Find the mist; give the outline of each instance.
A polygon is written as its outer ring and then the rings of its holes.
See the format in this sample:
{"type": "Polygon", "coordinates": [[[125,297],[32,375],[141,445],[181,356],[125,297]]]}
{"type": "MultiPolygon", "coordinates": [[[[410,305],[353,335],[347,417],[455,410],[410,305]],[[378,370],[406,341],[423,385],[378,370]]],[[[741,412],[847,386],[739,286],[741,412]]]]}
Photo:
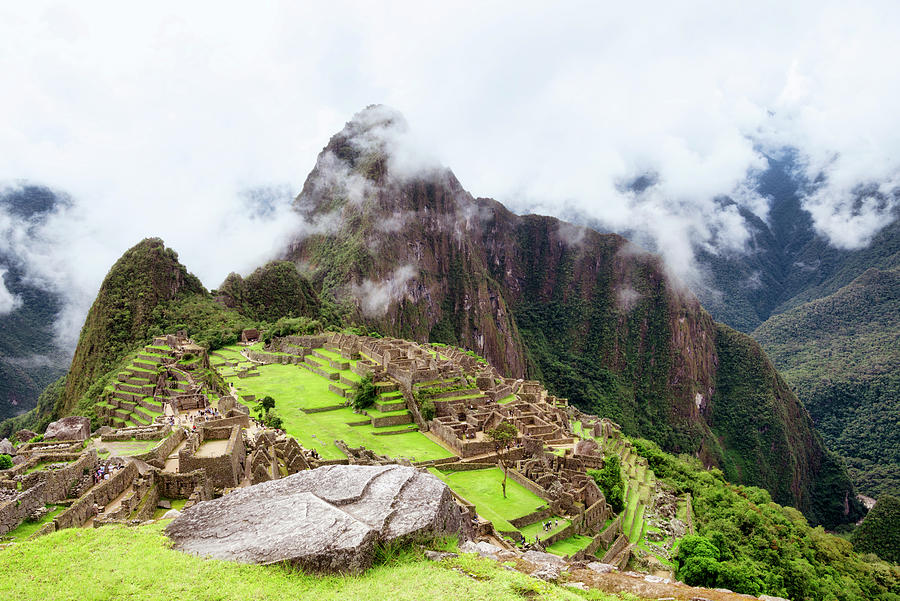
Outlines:
{"type": "MultiPolygon", "coordinates": [[[[231,270],[247,273],[274,255],[306,225],[289,206],[328,140],[362,107],[381,102],[402,112],[409,127],[379,132],[391,140],[394,173],[409,175],[439,165],[449,166],[472,195],[493,197],[518,211],[586,215],[609,230],[634,232],[636,240],[662,253],[673,273],[690,284],[702,279],[693,254],[698,247],[716,253],[742,253],[749,237],[735,207],[716,201],[725,195],[765,219],[769,201],[753,192],[753,177],[767,166],[766,157],[792,147],[807,186],[803,201],[819,233],[839,248],[859,248],[897,215],[900,178],[900,115],[892,108],[900,94],[900,71],[886,67],[900,52],[900,4],[878,1],[851,8],[840,2],[757,3],[737,7],[705,2],[601,5],[596,3],[494,3],[460,7],[397,2],[386,6],[338,2],[323,5],[160,2],[141,6],[102,2],[80,5],[40,1],[0,6],[0,60],[6,92],[0,98],[0,185],[47,185],[72,199],[37,227],[7,214],[4,243],[27,264],[29,279],[63,295],[65,308],[56,327],[63,347],[71,348],[102,278],[121,253],[146,236],[161,236],[208,288],[217,286],[231,270]],[[647,177],[647,187],[626,185],[647,177]]],[[[0,285],[0,312],[14,310],[17,300],[0,285]]],[[[365,194],[366,183],[347,178],[348,194],[365,194]]],[[[379,298],[399,293],[391,284],[379,298]]]]}

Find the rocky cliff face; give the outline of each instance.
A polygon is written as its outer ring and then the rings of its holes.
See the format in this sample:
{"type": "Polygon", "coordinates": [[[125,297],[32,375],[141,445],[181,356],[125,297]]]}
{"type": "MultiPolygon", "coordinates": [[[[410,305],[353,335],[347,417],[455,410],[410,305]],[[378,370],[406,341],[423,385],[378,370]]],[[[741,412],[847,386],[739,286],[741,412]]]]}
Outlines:
{"type": "Polygon", "coordinates": [[[447,168],[414,164],[401,146],[405,125],[400,115],[380,107],[369,107],[329,141],[294,205],[314,232],[298,238],[285,253],[314,280],[326,302],[385,333],[420,340],[451,342],[481,353],[507,375],[541,377],[553,391],[589,411],[617,419],[629,434],[649,437],[671,450],[699,454],[707,463],[723,466],[736,481],[768,487],[778,501],[800,507],[815,521],[834,523],[844,519],[843,502],[852,489],[841,467],[826,467],[826,454],[803,407],[781,380],[756,343],[742,334],[719,327],[691,294],[667,276],[661,261],[616,235],[605,235],[548,217],[515,215],[494,200],[471,197],[447,168]],[[813,498],[825,476],[834,490],[823,493],[838,511],[823,511],[813,498]],[[754,378],[743,380],[743,369],[754,378]]]}

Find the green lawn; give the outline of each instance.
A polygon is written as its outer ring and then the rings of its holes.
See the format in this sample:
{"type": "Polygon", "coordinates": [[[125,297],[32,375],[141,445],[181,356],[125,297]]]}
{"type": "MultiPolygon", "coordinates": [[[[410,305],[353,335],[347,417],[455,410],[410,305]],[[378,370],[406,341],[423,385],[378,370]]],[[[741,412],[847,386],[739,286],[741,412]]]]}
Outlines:
{"type": "Polygon", "coordinates": [[[162,524],[138,527],[107,526],[97,529],[65,529],[38,539],[22,542],[0,551],[0,588],[4,599],[31,599],[47,601],[153,600],[182,601],[238,601],[314,599],[318,601],[417,601],[459,599],[489,601],[616,599],[598,591],[578,592],[538,580],[505,568],[496,562],[467,555],[442,562],[427,561],[416,547],[396,551],[361,576],[319,576],[306,574],[284,565],[250,565],[199,558],[171,549],[162,533],[162,524]]]}
{"type": "Polygon", "coordinates": [[[573,536],[559,541],[547,548],[547,552],[562,556],[571,556],[588,546],[592,541],[591,537],[580,535],[573,535],[573,536]]]}
{"type": "Polygon", "coordinates": [[[546,539],[571,524],[569,520],[558,516],[552,516],[550,518],[521,527],[519,530],[525,537],[526,541],[533,542],[535,537],[538,536],[542,539],[546,539]],[[543,530],[542,523],[548,521],[559,520],[559,526],[555,527],[548,531],[543,530]]]}
{"type": "MultiPolygon", "coordinates": [[[[338,384],[297,365],[270,364],[258,366],[260,376],[232,379],[241,395],[252,394],[258,399],[269,394],[276,400],[276,410],[283,419],[285,431],[296,438],[304,447],[314,449],[325,459],[340,459],[345,457],[334,444],[334,440],[342,440],[351,447],[365,446],[374,452],[396,458],[406,457],[418,462],[450,457],[454,454],[421,433],[414,432],[385,436],[374,436],[376,429],[370,425],[348,427],[348,423],[366,420],[368,416],[355,414],[347,407],[318,413],[304,413],[302,409],[342,406],[346,402],[345,398],[329,390],[329,384],[338,384]]],[[[400,427],[379,430],[392,430],[400,427]]]]}
{"type": "Polygon", "coordinates": [[[442,472],[431,467],[429,471],[444,481],[457,493],[470,502],[475,504],[477,513],[494,524],[495,528],[506,531],[516,530],[508,521],[526,515],[545,506],[547,502],[511,479],[507,480],[507,497],[503,499],[501,485],[504,472],[499,468],[454,472],[442,472]]]}
{"type": "Polygon", "coordinates": [[[253,394],[258,399],[268,395],[275,399],[277,411],[284,417],[288,408],[307,409],[341,405],[347,400],[328,389],[329,381],[306,369],[295,365],[270,364],[259,366],[258,370],[261,375],[257,377],[232,379],[241,394],[253,394]]]}

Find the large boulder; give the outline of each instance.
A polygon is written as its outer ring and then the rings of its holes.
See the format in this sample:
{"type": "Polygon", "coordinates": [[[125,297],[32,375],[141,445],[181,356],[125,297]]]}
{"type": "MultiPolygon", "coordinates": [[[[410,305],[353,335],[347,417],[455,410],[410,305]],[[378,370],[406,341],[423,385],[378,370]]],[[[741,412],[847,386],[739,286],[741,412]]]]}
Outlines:
{"type": "Polygon", "coordinates": [[[0,440],[0,454],[11,455],[15,454],[15,449],[11,442],[7,438],[3,438],[5,439],[0,440]]]}
{"type": "Polygon", "coordinates": [[[265,564],[288,561],[310,571],[359,573],[372,565],[375,543],[456,533],[465,538],[469,527],[447,486],[437,478],[414,468],[395,465],[377,466],[329,465],[238,490],[218,499],[199,503],[186,510],[166,528],[166,532],[177,548],[193,554],[240,562],[265,564]]]}
{"type": "Polygon", "coordinates": [[[21,429],[16,433],[15,437],[17,441],[21,444],[25,443],[37,436],[37,433],[27,429],[21,429]]]}
{"type": "Polygon", "coordinates": [[[44,435],[44,440],[72,440],[82,441],[90,438],[91,428],[90,418],[75,416],[70,416],[49,424],[44,435]]]}

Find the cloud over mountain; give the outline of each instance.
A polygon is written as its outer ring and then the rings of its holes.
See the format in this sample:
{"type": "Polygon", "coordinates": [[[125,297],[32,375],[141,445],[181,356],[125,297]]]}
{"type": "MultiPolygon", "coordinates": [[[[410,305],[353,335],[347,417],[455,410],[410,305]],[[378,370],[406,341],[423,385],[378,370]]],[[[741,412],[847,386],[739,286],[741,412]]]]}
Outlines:
{"type": "Polygon", "coordinates": [[[697,2],[644,6],[571,3],[564,9],[543,3],[490,4],[464,11],[452,5],[333,3],[327,7],[281,4],[246,7],[217,3],[131,5],[109,2],[80,6],[38,1],[0,7],[0,63],[7,92],[0,99],[0,182],[11,185],[24,180],[67,192],[73,200],[19,245],[33,277],[66,292],[69,309],[58,327],[71,340],[106,269],[123,250],[149,234],[162,236],[211,288],[234,269],[246,272],[270,257],[289,235],[306,227],[288,207],[327,138],[362,107],[380,101],[401,111],[410,124],[408,130],[385,128],[381,136],[403,135],[392,155],[397,173],[448,165],[472,194],[493,197],[519,210],[585,214],[609,230],[629,231],[664,254],[673,271],[689,282],[699,277],[693,255],[697,247],[719,253],[742,252],[749,235],[734,206],[718,201],[724,195],[764,217],[768,202],[754,191],[754,175],[766,167],[766,155],[793,147],[806,188],[803,201],[819,233],[841,248],[859,247],[896,214],[900,181],[900,114],[891,109],[900,92],[900,72],[883,66],[900,52],[900,4],[879,1],[851,7],[841,2],[758,2],[737,7],[697,2]]]}

